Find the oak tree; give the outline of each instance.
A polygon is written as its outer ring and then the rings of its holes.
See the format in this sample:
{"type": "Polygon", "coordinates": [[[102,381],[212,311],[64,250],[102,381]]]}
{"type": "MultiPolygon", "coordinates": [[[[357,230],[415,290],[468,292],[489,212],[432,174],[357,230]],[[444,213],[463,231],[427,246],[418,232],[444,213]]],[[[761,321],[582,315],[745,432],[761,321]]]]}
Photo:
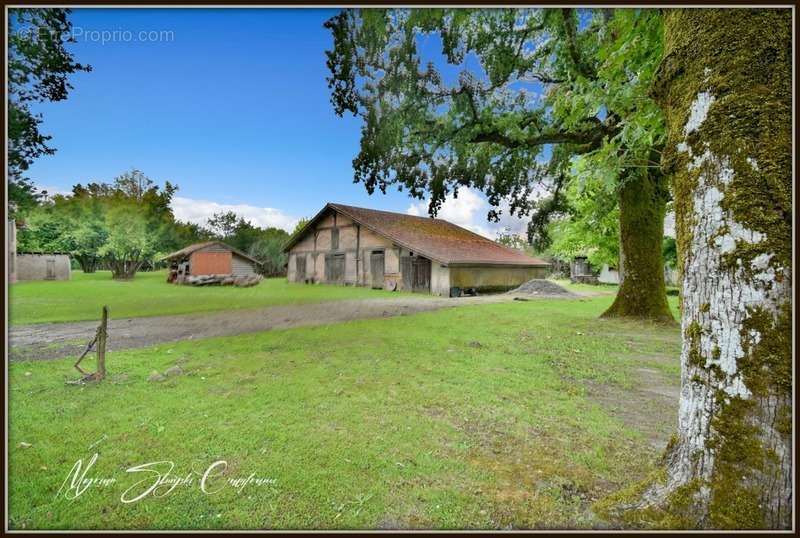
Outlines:
{"type": "Polygon", "coordinates": [[[356,182],[363,182],[369,193],[395,185],[417,198],[429,197],[429,213],[434,216],[448,195],[457,196],[460,188],[470,187],[484,191],[492,208],[488,218],[498,219],[502,201],[513,215],[532,216],[532,233],[544,231],[550,214],[559,211],[565,183],[574,180],[575,158],[584,158],[584,169],[607,177],[609,194],[620,207],[620,225],[626,278],[608,314],[672,321],[666,300],[661,253],[664,209],[670,193],[658,167],[659,146],[663,143],[663,117],[647,93],[661,54],[661,20],[657,12],[646,10],[504,9],[489,10],[441,9],[342,10],[325,24],[333,34],[334,46],[327,54],[333,105],[337,114],[353,113],[363,121],[360,150],[353,162],[356,182]]]}
{"type": "Polygon", "coordinates": [[[676,510],[686,524],[718,528],[790,528],[792,523],[792,64],[792,11],[788,9],[683,9],[665,11],[666,54],[659,74],[656,97],[665,112],[669,138],[664,154],[665,171],[673,176],[679,265],[682,275],[682,373],[678,435],[667,452],[667,481],[649,490],[644,504],[676,510]]]}

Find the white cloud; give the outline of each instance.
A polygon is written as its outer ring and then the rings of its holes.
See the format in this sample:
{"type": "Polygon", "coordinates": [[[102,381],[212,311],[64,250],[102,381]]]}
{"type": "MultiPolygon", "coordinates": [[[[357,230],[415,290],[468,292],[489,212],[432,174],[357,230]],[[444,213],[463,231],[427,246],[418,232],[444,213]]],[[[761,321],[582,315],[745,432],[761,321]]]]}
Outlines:
{"type": "MultiPolygon", "coordinates": [[[[491,239],[495,239],[499,233],[509,228],[511,232],[524,235],[527,229],[527,219],[522,219],[510,215],[509,207],[507,202],[502,202],[499,208],[502,212],[499,223],[489,222],[486,217],[491,208],[485,197],[478,190],[461,187],[457,198],[448,195],[438,213],[437,217],[468,229],[491,239]]],[[[428,200],[412,203],[407,210],[407,214],[418,216],[428,216],[428,200]]]]}
{"type": "Polygon", "coordinates": [[[175,196],[172,200],[171,206],[176,219],[182,221],[195,223],[204,225],[209,217],[215,213],[232,211],[254,225],[261,227],[274,227],[281,228],[289,232],[293,230],[299,219],[286,214],[278,209],[266,207],[260,207],[244,204],[221,204],[216,202],[180,197],[175,196]]]}

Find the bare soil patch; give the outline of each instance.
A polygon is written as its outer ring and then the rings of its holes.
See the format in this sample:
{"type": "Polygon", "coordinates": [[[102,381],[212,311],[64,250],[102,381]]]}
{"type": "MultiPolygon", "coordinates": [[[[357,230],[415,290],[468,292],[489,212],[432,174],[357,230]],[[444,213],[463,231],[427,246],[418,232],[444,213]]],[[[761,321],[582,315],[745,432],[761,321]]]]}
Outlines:
{"type": "Polygon", "coordinates": [[[625,425],[642,433],[654,450],[659,452],[665,449],[671,436],[677,429],[678,406],[680,389],[678,380],[673,381],[657,369],[644,366],[632,370],[636,378],[630,389],[608,384],[587,384],[587,393],[589,398],[601,405],[608,413],[622,421],[625,425]]]}

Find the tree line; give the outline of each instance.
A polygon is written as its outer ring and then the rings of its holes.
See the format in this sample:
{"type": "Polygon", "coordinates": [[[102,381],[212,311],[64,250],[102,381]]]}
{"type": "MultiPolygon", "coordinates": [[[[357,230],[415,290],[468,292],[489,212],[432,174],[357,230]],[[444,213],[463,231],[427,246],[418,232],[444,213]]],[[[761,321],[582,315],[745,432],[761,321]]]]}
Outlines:
{"type": "Polygon", "coordinates": [[[178,187],[166,181],[162,189],[140,171],[134,169],[119,176],[110,183],[76,184],[69,195],[56,195],[36,202],[17,215],[21,225],[18,235],[18,250],[38,252],[65,252],[70,254],[84,272],[91,273],[101,268],[110,270],[114,279],[132,279],[141,268],[155,268],[164,255],[193,243],[212,240],[221,240],[247,253],[260,262],[259,271],[267,277],[285,274],[286,257],[281,248],[290,236],[285,230],[273,227],[261,228],[232,212],[216,213],[203,225],[177,221],[169,204],[178,187]]]}

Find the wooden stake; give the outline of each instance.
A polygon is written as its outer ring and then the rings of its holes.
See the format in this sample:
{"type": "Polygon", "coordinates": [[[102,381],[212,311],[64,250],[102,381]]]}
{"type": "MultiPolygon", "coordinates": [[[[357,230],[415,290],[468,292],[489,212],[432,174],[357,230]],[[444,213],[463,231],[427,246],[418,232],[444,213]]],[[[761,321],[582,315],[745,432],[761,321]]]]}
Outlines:
{"type": "Polygon", "coordinates": [[[67,381],[67,384],[79,385],[89,381],[98,381],[104,379],[106,375],[105,362],[105,357],[107,337],[108,307],[104,306],[102,310],[101,322],[96,331],[95,336],[88,345],[86,349],[73,366],[84,376],[76,381],[67,381]],[[85,372],[79,365],[84,358],[92,349],[95,344],[97,345],[97,371],[94,373],[85,372]]]}
{"type": "Polygon", "coordinates": [[[97,355],[97,379],[100,380],[106,377],[105,359],[107,336],[108,306],[103,306],[102,313],[101,323],[98,328],[97,337],[98,342],[97,355]]]}

